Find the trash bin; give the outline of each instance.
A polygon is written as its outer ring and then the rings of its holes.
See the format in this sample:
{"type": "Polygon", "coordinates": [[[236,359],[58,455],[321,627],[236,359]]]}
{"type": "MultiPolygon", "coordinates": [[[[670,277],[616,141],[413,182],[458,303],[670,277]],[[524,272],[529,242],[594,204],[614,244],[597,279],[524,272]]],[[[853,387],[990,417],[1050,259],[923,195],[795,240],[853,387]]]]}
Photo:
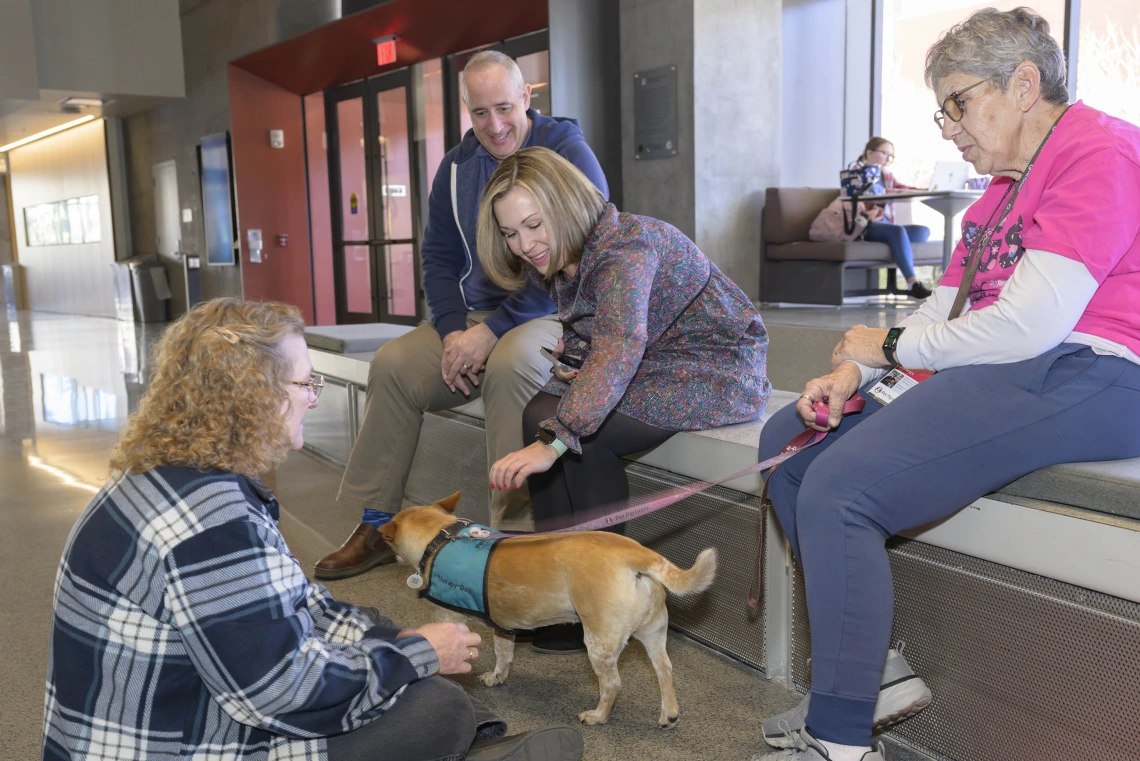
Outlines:
{"type": "Polygon", "coordinates": [[[169,305],[171,296],[165,268],[157,255],[143,255],[112,264],[117,318],[121,320],[133,320],[139,322],[166,322],[169,318],[169,305]]]}

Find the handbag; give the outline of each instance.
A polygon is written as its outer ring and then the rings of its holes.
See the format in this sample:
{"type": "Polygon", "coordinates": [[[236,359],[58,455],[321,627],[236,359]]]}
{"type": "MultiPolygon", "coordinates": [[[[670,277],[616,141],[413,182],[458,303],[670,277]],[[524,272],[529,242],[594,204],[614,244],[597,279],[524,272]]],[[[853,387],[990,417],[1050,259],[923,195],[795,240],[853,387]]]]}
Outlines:
{"type": "Polygon", "coordinates": [[[864,203],[845,200],[843,197],[837,197],[817,215],[809,230],[809,240],[820,242],[828,242],[837,243],[855,240],[864,234],[868,221],[868,215],[864,203]]]}
{"type": "Polygon", "coordinates": [[[881,165],[869,165],[855,166],[860,162],[853,162],[845,169],[840,171],[840,182],[844,195],[850,197],[868,195],[882,195],[886,193],[881,165]]]}

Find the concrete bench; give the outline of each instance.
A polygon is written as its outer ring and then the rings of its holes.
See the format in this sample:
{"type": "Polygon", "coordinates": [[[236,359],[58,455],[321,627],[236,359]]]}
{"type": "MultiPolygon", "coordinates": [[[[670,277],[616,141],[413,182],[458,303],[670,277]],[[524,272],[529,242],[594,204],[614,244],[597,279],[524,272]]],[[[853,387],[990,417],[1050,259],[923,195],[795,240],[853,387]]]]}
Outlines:
{"type": "MultiPolygon", "coordinates": [[[[893,639],[906,641],[906,657],[932,687],[936,702],[926,711],[892,730],[893,737],[939,757],[951,759],[1024,758],[1029,737],[1037,759],[1070,758],[1089,736],[1072,728],[1098,726],[1097,737],[1112,738],[1106,757],[1140,758],[1140,736],[1133,730],[1140,703],[1135,684],[1140,648],[1140,459],[1120,462],[1059,465],[1033,473],[935,523],[888,542],[896,597],[893,639]],[[1002,727],[999,733],[979,733],[982,726],[1002,727]]],[[[707,490],[629,524],[627,534],[687,567],[705,546],[718,548],[718,580],[705,595],[670,600],[672,626],[800,692],[810,686],[810,635],[802,575],[772,516],[768,517],[764,604],[755,610],[745,601],[757,558],[761,480],[757,474],[707,490]]],[[[423,502],[462,489],[461,515],[486,522],[489,502],[482,402],[476,400],[448,413],[428,413],[407,489],[409,499],[423,502]]],[[[708,431],[680,433],[653,450],[631,457],[627,470],[634,497],[675,485],[720,477],[755,464],[760,430],[773,413],[796,400],[796,393],[776,391],[760,420],[708,431]]],[[[318,424],[318,430],[340,426],[339,454],[319,453],[343,464],[362,410],[370,354],[351,356],[311,350],[315,369],[331,379],[316,413],[333,413],[339,422],[318,424]]],[[[324,447],[310,417],[305,438],[324,447]]]]}
{"type": "MultiPolygon", "coordinates": [[[[761,241],[761,301],[842,305],[844,297],[901,293],[895,286],[895,267],[888,244],[859,240],[837,243],[816,242],[809,239],[809,228],[819,213],[839,195],[840,190],[832,188],[767,188],[766,193],[761,241]],[[878,270],[888,268],[888,283],[885,289],[878,287],[878,270]]],[[[936,241],[913,245],[914,264],[941,266],[942,244],[936,241]]]]}

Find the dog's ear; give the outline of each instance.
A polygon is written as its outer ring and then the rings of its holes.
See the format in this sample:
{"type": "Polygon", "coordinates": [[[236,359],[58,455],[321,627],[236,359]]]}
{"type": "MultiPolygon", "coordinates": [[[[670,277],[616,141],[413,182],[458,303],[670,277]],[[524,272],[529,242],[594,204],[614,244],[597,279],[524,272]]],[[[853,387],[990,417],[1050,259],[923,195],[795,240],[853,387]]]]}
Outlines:
{"type": "Polygon", "coordinates": [[[461,497],[461,492],[457,492],[434,503],[437,506],[450,513],[454,512],[461,497]]]}
{"type": "Polygon", "coordinates": [[[384,524],[379,528],[379,532],[385,541],[390,543],[394,540],[396,533],[396,528],[393,522],[389,522],[384,524]]]}

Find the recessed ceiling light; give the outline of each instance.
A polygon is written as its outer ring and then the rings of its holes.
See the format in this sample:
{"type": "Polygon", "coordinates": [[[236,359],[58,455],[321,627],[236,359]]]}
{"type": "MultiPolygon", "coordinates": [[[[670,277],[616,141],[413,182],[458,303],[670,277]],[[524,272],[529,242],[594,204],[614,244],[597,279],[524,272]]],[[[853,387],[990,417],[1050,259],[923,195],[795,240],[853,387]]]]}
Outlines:
{"type": "Polygon", "coordinates": [[[103,99],[92,98],[68,97],[60,101],[61,106],[94,107],[102,107],[104,103],[103,99]]]}

